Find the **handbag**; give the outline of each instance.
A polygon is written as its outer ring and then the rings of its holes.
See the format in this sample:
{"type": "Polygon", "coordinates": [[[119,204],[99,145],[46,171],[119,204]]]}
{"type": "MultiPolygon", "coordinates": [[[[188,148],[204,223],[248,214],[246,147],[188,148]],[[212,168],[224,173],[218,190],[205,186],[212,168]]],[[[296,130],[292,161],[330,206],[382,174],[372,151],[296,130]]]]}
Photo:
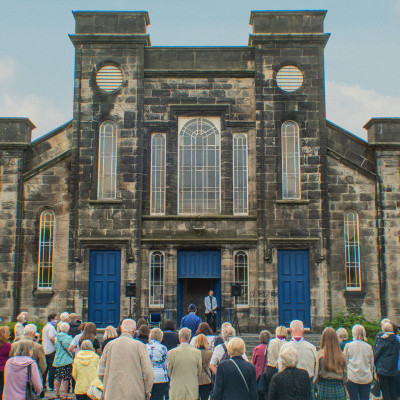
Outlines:
{"type": "Polygon", "coordinates": [[[233,359],[230,359],[230,361],[232,361],[236,367],[239,372],[246,387],[248,393],[250,394],[250,391],[248,385],[244,376],[240,368],[239,367],[233,359]]]}
{"type": "Polygon", "coordinates": [[[374,396],[378,398],[381,396],[381,385],[379,380],[376,374],[376,372],[375,370],[371,387],[371,392],[373,395],[374,396]]]}
{"type": "Polygon", "coordinates": [[[25,400],[35,400],[39,399],[39,397],[36,393],[33,387],[33,385],[31,381],[31,364],[29,364],[27,368],[28,379],[27,380],[26,389],[25,400]]]}
{"type": "Polygon", "coordinates": [[[267,356],[267,347],[266,347],[264,356],[263,367],[260,375],[257,381],[257,391],[260,396],[262,395],[266,395],[268,390],[268,385],[264,371],[265,371],[265,367],[267,356]]]}

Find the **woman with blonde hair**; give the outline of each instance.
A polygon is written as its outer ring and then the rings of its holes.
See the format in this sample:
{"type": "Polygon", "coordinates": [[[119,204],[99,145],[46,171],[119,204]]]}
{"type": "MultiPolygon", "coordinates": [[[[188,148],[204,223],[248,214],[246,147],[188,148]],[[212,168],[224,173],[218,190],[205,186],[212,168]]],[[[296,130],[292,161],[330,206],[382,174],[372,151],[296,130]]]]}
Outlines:
{"type": "Polygon", "coordinates": [[[10,335],[10,331],[8,326],[1,326],[0,329],[0,400],[2,399],[2,396],[4,384],[4,369],[10,353],[11,348],[11,344],[9,341],[10,335]]]}
{"type": "Polygon", "coordinates": [[[101,346],[101,351],[103,352],[105,347],[107,344],[108,343],[118,337],[118,335],[116,329],[112,326],[111,325],[106,327],[104,333],[103,338],[103,342],[101,346]]]}
{"type": "Polygon", "coordinates": [[[335,330],[332,328],[325,328],[321,337],[321,341],[320,350],[318,354],[319,362],[318,379],[317,377],[318,387],[318,400],[328,400],[332,399],[339,400],[346,400],[346,392],[344,383],[347,379],[346,359],[340,348],[339,342],[335,330]]]}
{"type": "Polygon", "coordinates": [[[372,348],[367,342],[365,328],[361,325],[353,325],[352,332],[353,341],[347,344],[344,349],[344,353],[347,363],[347,370],[348,380],[346,384],[350,400],[369,400],[371,385],[373,378],[373,373],[374,361],[372,348]]]}
{"type": "Polygon", "coordinates": [[[202,370],[200,375],[198,379],[199,381],[199,400],[208,400],[209,396],[212,389],[212,374],[209,368],[209,364],[212,356],[212,352],[209,348],[209,343],[208,338],[203,334],[201,333],[196,336],[196,338],[193,346],[201,351],[202,363],[202,370]]]}
{"type": "Polygon", "coordinates": [[[348,333],[346,329],[341,327],[337,329],[336,332],[339,342],[341,350],[344,351],[344,349],[347,343],[351,343],[350,342],[348,339],[348,333]]]}

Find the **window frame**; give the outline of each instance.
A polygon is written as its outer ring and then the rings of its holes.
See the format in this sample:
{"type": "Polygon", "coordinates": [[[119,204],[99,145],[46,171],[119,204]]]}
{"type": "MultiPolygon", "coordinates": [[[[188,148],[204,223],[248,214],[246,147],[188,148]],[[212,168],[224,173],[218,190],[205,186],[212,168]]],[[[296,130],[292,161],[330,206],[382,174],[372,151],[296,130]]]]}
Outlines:
{"type": "Polygon", "coordinates": [[[233,173],[233,215],[248,215],[249,211],[248,190],[248,135],[244,133],[233,134],[232,148],[233,154],[233,161],[232,165],[233,173]],[[245,186],[241,187],[238,186],[237,183],[239,171],[239,167],[236,162],[236,158],[239,151],[243,151],[245,155],[245,165],[242,166],[240,171],[245,177],[245,186]],[[236,192],[238,196],[241,194],[240,190],[242,190],[243,199],[246,205],[241,212],[239,209],[239,206],[236,204],[235,197],[236,192]],[[245,150],[241,149],[238,149],[239,145],[234,143],[240,138],[244,138],[245,142],[245,150]]]}
{"type": "Polygon", "coordinates": [[[160,250],[154,250],[150,252],[149,263],[149,307],[164,307],[165,277],[165,252],[160,250]],[[161,303],[153,302],[152,301],[157,296],[153,295],[152,297],[152,288],[156,287],[157,286],[153,284],[152,276],[153,264],[153,256],[156,254],[160,254],[162,257],[162,274],[161,285],[159,285],[162,289],[161,303]]]}
{"type": "Polygon", "coordinates": [[[166,201],[166,137],[165,133],[153,133],[151,136],[151,153],[150,184],[150,215],[165,215],[166,201]],[[158,135],[163,139],[163,143],[161,147],[160,153],[163,153],[163,165],[155,165],[155,155],[156,151],[153,146],[153,141],[158,135]],[[153,196],[157,193],[157,189],[159,189],[159,193],[163,193],[163,200],[161,205],[160,203],[160,211],[153,209],[153,196]],[[163,174],[163,181],[159,187],[153,186],[154,180],[154,174],[161,173],[161,169],[163,174]],[[156,171],[155,172],[155,168],[159,168],[160,170],[156,171]]]}
{"type": "Polygon", "coordinates": [[[49,209],[45,209],[40,213],[39,224],[39,235],[38,258],[38,267],[37,286],[38,290],[53,290],[54,263],[54,254],[55,232],[55,215],[54,211],[49,209]],[[43,226],[46,220],[45,219],[46,215],[50,215],[50,238],[48,246],[50,250],[50,259],[48,262],[49,265],[44,265],[43,261],[45,252],[43,251],[46,246],[42,236],[46,236],[46,225],[43,226]],[[48,277],[51,276],[51,280],[49,278],[46,284],[43,283],[44,279],[42,279],[44,274],[43,270],[48,267],[48,277]]]}
{"type": "Polygon", "coordinates": [[[344,212],[343,222],[344,251],[345,263],[345,279],[346,291],[362,291],[361,272],[360,251],[359,228],[359,216],[356,210],[351,209],[344,212]],[[355,265],[351,265],[350,256],[350,247],[354,247],[355,252],[356,256],[355,265]],[[355,286],[349,286],[352,284],[350,281],[351,272],[351,268],[355,269],[355,286]],[[348,233],[350,228],[349,223],[351,223],[355,239],[352,241],[348,239],[349,237],[348,233]],[[352,221],[348,218],[352,215],[352,221]]]}
{"type": "Polygon", "coordinates": [[[249,256],[248,251],[242,250],[236,250],[233,255],[234,271],[234,283],[240,284],[242,288],[242,295],[240,298],[245,297],[247,296],[246,301],[247,302],[239,303],[238,300],[239,298],[236,297],[235,298],[235,306],[239,308],[244,308],[249,307],[249,299],[250,295],[249,290],[249,256]],[[246,269],[246,282],[238,282],[236,279],[236,269],[238,268],[236,264],[236,257],[241,253],[242,253],[247,256],[246,257],[247,264],[246,269]],[[243,295],[244,286],[247,290],[247,291],[245,295],[243,295]]]}

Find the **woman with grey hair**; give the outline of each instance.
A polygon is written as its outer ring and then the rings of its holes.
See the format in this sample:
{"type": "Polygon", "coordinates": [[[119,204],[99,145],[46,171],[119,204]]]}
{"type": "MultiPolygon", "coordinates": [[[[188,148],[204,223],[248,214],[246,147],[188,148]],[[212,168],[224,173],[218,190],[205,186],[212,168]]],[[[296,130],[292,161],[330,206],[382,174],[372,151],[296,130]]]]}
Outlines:
{"type": "Polygon", "coordinates": [[[28,380],[29,375],[34,391],[38,394],[43,390],[41,377],[38,366],[32,358],[33,346],[33,342],[29,340],[25,340],[21,339],[18,343],[17,349],[14,357],[10,358],[5,365],[4,375],[5,379],[3,395],[3,400],[25,400],[28,380]]]}
{"type": "Polygon", "coordinates": [[[338,338],[341,350],[344,351],[344,349],[347,343],[350,343],[350,340],[348,340],[348,333],[346,329],[341,327],[336,330],[337,339],[338,338]]]}
{"type": "Polygon", "coordinates": [[[284,400],[288,399],[305,400],[309,400],[311,396],[311,382],[307,371],[297,368],[298,358],[298,351],[292,346],[286,346],[281,349],[278,362],[280,372],[272,377],[270,385],[268,399],[271,400],[284,400]]]}
{"type": "Polygon", "coordinates": [[[258,380],[261,374],[265,373],[267,362],[267,350],[268,344],[271,338],[271,333],[267,330],[261,331],[259,336],[260,344],[254,348],[253,353],[252,359],[252,363],[256,369],[256,378],[258,382],[258,380]]]}

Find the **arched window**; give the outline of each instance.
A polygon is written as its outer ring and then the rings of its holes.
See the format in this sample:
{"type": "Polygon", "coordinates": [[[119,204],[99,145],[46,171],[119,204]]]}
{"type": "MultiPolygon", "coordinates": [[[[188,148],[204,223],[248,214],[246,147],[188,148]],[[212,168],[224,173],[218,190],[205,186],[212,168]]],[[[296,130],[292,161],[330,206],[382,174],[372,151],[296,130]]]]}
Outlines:
{"type": "Polygon", "coordinates": [[[98,168],[98,199],[116,199],[117,168],[117,128],[115,123],[111,121],[105,121],[100,125],[99,145],[98,168]]]}
{"type": "Polygon", "coordinates": [[[54,230],[54,222],[55,216],[53,211],[49,210],[46,210],[41,213],[40,218],[39,244],[38,265],[38,289],[52,288],[53,270],[54,230]]]}
{"type": "Polygon", "coordinates": [[[346,282],[346,290],[361,290],[360,262],[359,239],[359,220],[357,212],[353,210],[347,210],[344,215],[344,234],[345,256],[346,282]]]}
{"type": "Polygon", "coordinates": [[[179,143],[179,151],[178,210],[180,214],[214,214],[220,212],[220,131],[218,118],[196,118],[186,121],[180,120],[179,143]]]}
{"type": "Polygon", "coordinates": [[[249,277],[248,256],[245,251],[237,251],[234,255],[234,263],[235,279],[235,283],[241,285],[242,295],[236,299],[236,305],[244,306],[248,306],[249,302],[249,277]]]}
{"type": "Polygon", "coordinates": [[[235,134],[233,137],[233,210],[234,214],[248,214],[248,159],[247,136],[243,134],[235,134]]]}
{"type": "Polygon", "coordinates": [[[150,306],[163,306],[164,301],[163,300],[164,290],[163,292],[164,282],[164,254],[159,251],[153,251],[150,256],[150,306]]]}
{"type": "Polygon", "coordinates": [[[166,156],[166,142],[165,135],[161,134],[156,134],[152,136],[151,145],[151,214],[165,214],[165,178],[166,156]]]}
{"type": "Polygon", "coordinates": [[[282,199],[301,199],[300,182],[300,161],[299,138],[299,127],[295,121],[286,121],[282,124],[281,131],[282,163],[282,199]]]}

